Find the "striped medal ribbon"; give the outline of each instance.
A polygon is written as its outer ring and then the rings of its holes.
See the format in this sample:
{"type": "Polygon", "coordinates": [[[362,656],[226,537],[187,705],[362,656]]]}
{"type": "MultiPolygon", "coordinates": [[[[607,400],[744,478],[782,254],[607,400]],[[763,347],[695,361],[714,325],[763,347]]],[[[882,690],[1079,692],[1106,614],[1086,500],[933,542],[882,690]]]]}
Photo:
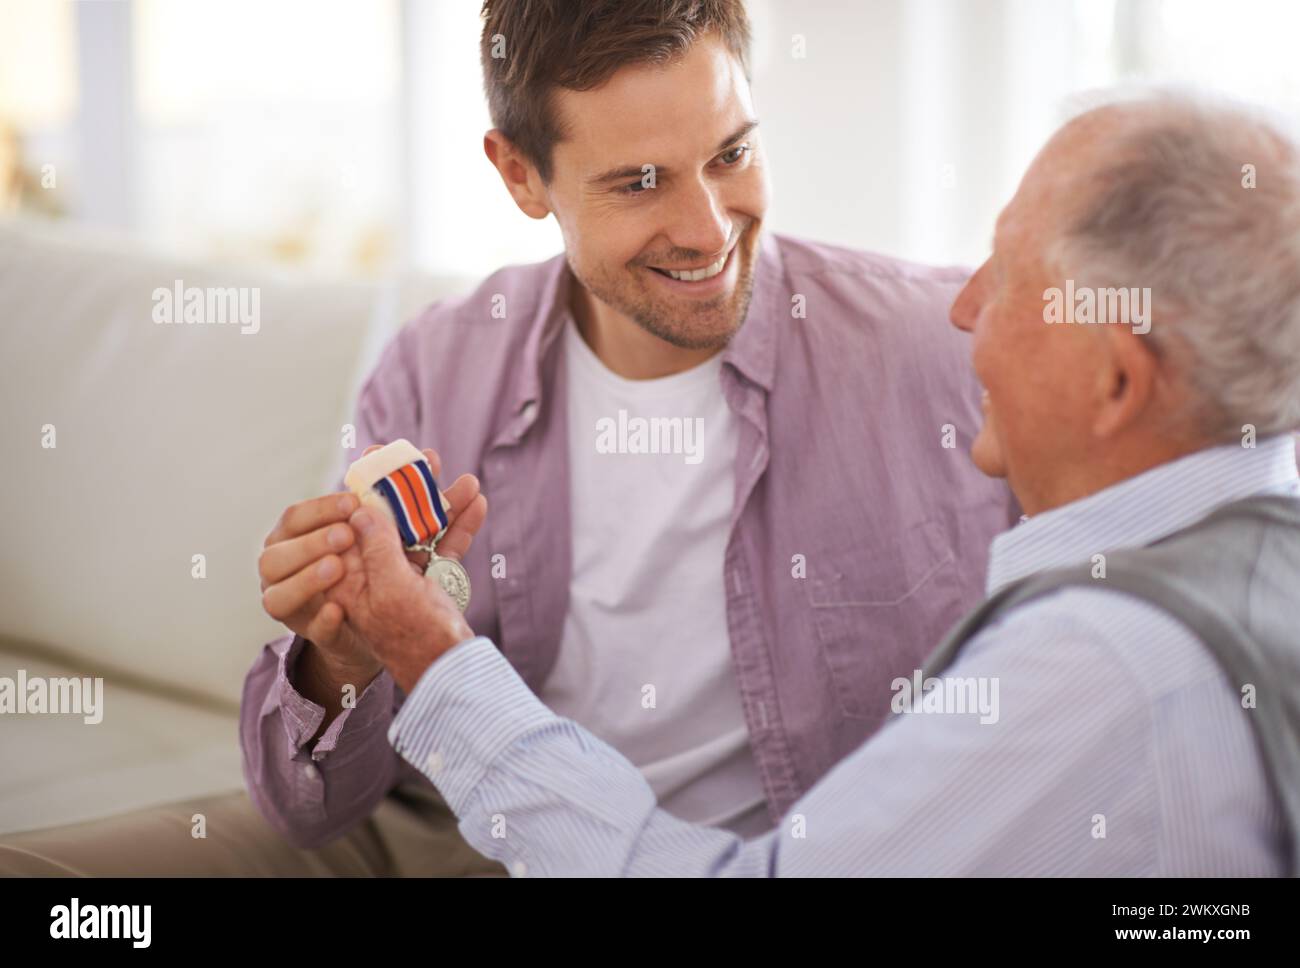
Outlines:
{"type": "Polygon", "coordinates": [[[426,551],[431,555],[425,571],[426,577],[435,582],[453,599],[462,613],[467,609],[470,598],[470,580],[464,568],[456,559],[439,556],[434,548],[448,527],[447,513],[427,459],[421,458],[405,465],[375,482],[374,487],[386,500],[396,521],[404,545],[408,551],[426,551]]]}
{"type": "Polygon", "coordinates": [[[401,467],[377,481],[374,486],[386,499],[396,521],[404,544],[408,550],[433,550],[433,546],[442,536],[448,525],[447,516],[427,459],[422,458],[401,467]]]}

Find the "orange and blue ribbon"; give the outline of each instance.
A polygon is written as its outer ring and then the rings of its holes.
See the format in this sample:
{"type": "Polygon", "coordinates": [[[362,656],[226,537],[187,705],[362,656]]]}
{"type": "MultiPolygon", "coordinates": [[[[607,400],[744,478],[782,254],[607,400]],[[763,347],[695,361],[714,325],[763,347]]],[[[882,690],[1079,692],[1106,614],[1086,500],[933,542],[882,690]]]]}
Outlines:
{"type": "Polygon", "coordinates": [[[375,487],[386,499],[397,523],[405,546],[422,545],[436,538],[447,525],[447,518],[438,489],[427,460],[421,459],[404,466],[376,482],[375,487]]]}

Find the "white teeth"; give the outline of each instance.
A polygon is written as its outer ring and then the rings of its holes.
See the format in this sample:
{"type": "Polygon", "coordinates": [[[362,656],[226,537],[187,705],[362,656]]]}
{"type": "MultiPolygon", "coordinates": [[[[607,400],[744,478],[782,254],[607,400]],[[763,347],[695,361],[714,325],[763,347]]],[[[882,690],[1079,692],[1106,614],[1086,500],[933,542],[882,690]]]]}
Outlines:
{"type": "Polygon", "coordinates": [[[664,270],[674,279],[685,281],[698,281],[712,277],[721,272],[727,260],[727,254],[710,266],[698,270],[681,272],[670,270],[664,270]]]}

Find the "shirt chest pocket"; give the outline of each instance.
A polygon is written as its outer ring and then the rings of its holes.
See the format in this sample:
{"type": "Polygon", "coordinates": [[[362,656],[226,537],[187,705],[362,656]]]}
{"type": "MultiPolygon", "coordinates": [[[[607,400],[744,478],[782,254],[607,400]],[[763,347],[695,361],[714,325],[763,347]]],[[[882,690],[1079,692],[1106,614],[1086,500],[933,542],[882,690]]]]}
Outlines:
{"type": "Polygon", "coordinates": [[[895,544],[809,553],[807,590],[814,631],[840,714],[848,717],[878,721],[887,713],[892,695],[890,684],[896,677],[910,677],[963,611],[962,586],[954,553],[937,521],[927,520],[901,531],[895,544]]]}

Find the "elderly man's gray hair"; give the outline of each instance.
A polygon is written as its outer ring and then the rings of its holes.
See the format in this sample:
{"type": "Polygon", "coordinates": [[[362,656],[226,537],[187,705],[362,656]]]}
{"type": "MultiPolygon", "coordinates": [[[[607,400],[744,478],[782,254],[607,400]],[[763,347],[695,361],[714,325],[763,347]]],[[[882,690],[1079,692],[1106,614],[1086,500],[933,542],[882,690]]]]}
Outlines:
{"type": "Polygon", "coordinates": [[[1148,338],[1162,357],[1173,361],[1197,397],[1196,430],[1222,440],[1241,434],[1248,423],[1261,435],[1300,428],[1300,150],[1280,126],[1244,106],[1180,92],[1152,92],[1111,104],[1121,121],[1099,167],[1089,171],[1075,217],[1047,255],[1049,262],[1083,286],[1150,288],[1154,309],[1148,338]]]}

